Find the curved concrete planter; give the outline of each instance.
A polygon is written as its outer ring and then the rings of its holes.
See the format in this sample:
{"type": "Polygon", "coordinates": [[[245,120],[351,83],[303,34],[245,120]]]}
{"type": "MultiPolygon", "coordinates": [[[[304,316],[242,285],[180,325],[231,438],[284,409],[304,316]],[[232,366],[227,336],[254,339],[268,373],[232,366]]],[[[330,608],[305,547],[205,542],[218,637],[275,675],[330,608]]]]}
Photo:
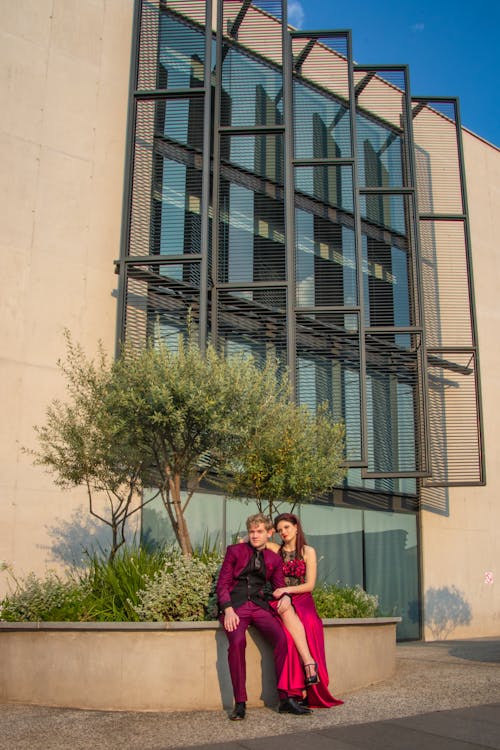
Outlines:
{"type": "MultiPolygon", "coordinates": [[[[143,710],[166,711],[220,709],[232,705],[232,691],[227,662],[227,639],[218,622],[178,623],[4,623],[0,624],[0,701],[42,705],[105,710],[143,710]]],[[[387,679],[395,669],[395,629],[399,618],[324,620],[325,644],[332,693],[339,695],[387,679]]],[[[247,686],[250,705],[274,704],[277,700],[271,650],[259,635],[250,628],[247,649],[247,686]]]]}

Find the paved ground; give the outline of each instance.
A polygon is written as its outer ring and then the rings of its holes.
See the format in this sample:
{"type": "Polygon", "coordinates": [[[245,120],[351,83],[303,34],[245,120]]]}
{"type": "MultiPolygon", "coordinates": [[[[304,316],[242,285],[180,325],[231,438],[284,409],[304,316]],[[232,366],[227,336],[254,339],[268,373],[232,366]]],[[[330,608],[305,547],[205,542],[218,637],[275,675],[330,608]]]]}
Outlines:
{"type": "Polygon", "coordinates": [[[226,712],[166,713],[99,712],[0,704],[0,749],[5,750],[161,750],[192,747],[198,750],[270,750],[285,742],[286,750],[353,750],[360,748],[371,750],[475,750],[481,748],[500,748],[500,638],[397,645],[397,671],[392,679],[345,696],[345,705],[304,717],[281,715],[268,708],[249,709],[245,722],[229,722],[226,712]]]}

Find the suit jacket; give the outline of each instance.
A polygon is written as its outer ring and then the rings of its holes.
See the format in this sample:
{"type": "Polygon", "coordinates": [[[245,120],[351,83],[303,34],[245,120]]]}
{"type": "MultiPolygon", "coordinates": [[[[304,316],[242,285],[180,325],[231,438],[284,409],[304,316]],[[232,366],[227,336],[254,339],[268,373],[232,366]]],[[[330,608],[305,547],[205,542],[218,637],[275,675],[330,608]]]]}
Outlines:
{"type": "MultiPolygon", "coordinates": [[[[218,603],[222,610],[231,604],[231,593],[237,583],[238,577],[247,565],[255,549],[248,543],[237,543],[228,547],[221,567],[216,588],[218,603]]],[[[273,589],[280,588],[286,585],[282,568],[282,561],[279,555],[269,549],[263,549],[263,555],[266,571],[266,582],[269,581],[273,589]]]]}

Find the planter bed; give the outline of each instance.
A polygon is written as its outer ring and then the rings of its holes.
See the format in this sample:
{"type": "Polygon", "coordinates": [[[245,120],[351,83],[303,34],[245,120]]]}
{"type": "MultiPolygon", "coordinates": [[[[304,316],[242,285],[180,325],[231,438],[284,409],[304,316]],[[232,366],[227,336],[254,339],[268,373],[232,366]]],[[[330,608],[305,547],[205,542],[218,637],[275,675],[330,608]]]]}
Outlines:
{"type": "MultiPolygon", "coordinates": [[[[232,705],[232,692],[227,661],[227,640],[219,622],[140,623],[16,623],[0,622],[0,702],[4,702],[103,710],[138,710],[171,711],[220,709],[232,705]]],[[[395,670],[396,626],[401,618],[376,618],[372,619],[324,619],[326,653],[332,692],[337,696],[389,678],[395,670]]],[[[271,648],[250,628],[247,649],[247,685],[249,706],[277,703],[271,648]]]]}

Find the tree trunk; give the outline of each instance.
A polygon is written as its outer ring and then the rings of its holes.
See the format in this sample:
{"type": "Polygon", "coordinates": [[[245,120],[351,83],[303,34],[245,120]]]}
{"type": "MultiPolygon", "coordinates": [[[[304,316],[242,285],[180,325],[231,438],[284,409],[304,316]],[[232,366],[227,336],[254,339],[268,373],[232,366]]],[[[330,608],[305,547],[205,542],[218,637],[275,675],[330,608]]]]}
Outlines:
{"type": "Polygon", "coordinates": [[[182,553],[184,556],[191,556],[193,551],[188,528],[182,508],[181,489],[181,478],[179,474],[172,475],[170,486],[170,494],[177,524],[177,534],[182,553]]]}

